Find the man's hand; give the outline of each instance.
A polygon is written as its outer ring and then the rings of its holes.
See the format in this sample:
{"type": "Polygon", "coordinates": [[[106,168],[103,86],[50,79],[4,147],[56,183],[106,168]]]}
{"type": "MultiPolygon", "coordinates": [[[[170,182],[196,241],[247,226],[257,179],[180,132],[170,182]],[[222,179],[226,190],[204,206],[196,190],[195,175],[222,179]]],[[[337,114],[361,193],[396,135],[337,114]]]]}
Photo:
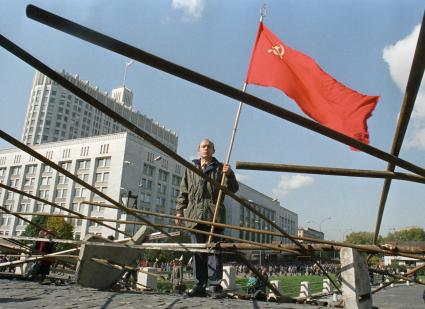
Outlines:
{"type": "Polygon", "coordinates": [[[182,217],[182,214],[176,214],[176,217],[180,217],[175,219],[175,224],[178,225],[182,225],[182,220],[178,218],[182,217]]]}
{"type": "Polygon", "coordinates": [[[231,168],[229,164],[223,164],[223,172],[226,176],[230,176],[232,173],[232,172],[231,168]]]}

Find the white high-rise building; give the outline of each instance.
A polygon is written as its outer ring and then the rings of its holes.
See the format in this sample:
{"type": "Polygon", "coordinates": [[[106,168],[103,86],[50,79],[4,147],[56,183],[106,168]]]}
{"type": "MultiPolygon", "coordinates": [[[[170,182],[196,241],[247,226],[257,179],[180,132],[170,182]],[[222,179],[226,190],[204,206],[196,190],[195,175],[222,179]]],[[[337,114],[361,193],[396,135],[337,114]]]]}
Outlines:
{"type": "MultiPolygon", "coordinates": [[[[124,127],[73,94],[40,72],[36,72],[33,81],[21,139],[25,144],[32,145],[65,140],[127,131],[124,127]]],[[[61,75],[94,97],[99,101],[154,137],[173,151],[177,151],[178,139],[177,135],[146,116],[132,109],[133,93],[126,87],[120,87],[112,90],[112,96],[98,89],[100,87],[90,85],[88,81],[79,80],[78,75],[72,75],[63,71],[61,75]]]]}

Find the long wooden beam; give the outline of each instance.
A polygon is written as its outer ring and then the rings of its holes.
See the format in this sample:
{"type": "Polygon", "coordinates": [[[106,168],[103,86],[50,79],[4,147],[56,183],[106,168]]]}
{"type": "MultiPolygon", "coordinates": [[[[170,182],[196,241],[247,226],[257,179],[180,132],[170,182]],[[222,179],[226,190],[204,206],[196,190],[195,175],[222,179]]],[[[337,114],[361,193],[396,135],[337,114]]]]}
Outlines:
{"type": "MultiPolygon", "coordinates": [[[[406,132],[417,95],[425,69],[425,14],[424,14],[421,27],[411,68],[399,117],[395,134],[392,145],[391,154],[395,156],[399,155],[404,138],[406,132]]],[[[377,243],[383,215],[391,183],[391,179],[386,179],[383,185],[376,221],[374,237],[374,243],[377,243]]],[[[388,162],[387,171],[394,171],[396,165],[392,162],[388,162]]]]}
{"type": "MultiPolygon", "coordinates": [[[[425,169],[422,168],[379,149],[363,143],[357,140],[320,124],[314,121],[282,108],[266,101],[223,83],[151,54],[118,40],[95,31],[59,16],[32,5],[28,5],[26,11],[28,17],[48,26],[109,50],[173,75],[188,81],[219,93],[281,118],[342,143],[360,150],[375,157],[398,166],[425,177],[425,169]]],[[[1,45],[22,59],[18,54],[14,48],[10,48],[10,44],[6,38],[2,37],[0,40],[1,45]]]]}
{"type": "Polygon", "coordinates": [[[425,183],[425,178],[417,175],[391,171],[381,171],[375,170],[353,169],[314,166],[296,165],[266,163],[252,162],[236,161],[236,169],[251,170],[270,171],[283,172],[300,173],[324,175],[343,176],[371,178],[388,179],[394,179],[414,182],[421,183],[425,183]]]}

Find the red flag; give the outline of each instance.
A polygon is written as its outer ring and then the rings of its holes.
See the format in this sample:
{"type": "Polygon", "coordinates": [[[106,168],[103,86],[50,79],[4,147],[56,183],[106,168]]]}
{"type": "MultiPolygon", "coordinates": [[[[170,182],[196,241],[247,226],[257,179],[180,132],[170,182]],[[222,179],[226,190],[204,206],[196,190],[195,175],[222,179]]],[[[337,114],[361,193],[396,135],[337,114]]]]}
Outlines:
{"type": "Polygon", "coordinates": [[[260,23],[246,80],[247,83],[278,88],[295,101],[305,114],[324,125],[367,144],[369,143],[369,137],[366,120],[371,116],[380,96],[367,96],[346,87],[324,71],[320,67],[312,58],[296,50],[289,47],[280,41],[267,27],[260,23]]]}

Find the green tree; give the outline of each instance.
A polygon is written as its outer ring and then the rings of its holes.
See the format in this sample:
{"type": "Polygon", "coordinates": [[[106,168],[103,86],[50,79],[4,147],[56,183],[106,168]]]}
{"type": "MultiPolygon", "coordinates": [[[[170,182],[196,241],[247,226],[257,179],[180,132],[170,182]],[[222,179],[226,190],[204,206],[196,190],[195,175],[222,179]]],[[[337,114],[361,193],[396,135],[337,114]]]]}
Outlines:
{"type": "Polygon", "coordinates": [[[384,241],[390,243],[390,242],[407,241],[425,241],[425,233],[424,229],[417,227],[412,227],[414,228],[399,230],[401,231],[396,231],[392,233],[389,233],[384,239],[384,241]]]}
{"type": "MultiPolygon", "coordinates": [[[[47,220],[46,224],[46,228],[52,231],[53,234],[57,235],[57,238],[62,239],[73,239],[73,230],[74,228],[72,224],[64,220],[64,218],[60,217],[49,217],[47,220]]],[[[55,246],[56,251],[61,251],[66,249],[69,248],[69,245],[61,243],[56,243],[55,246]]]]}
{"type": "Polygon", "coordinates": [[[47,217],[43,216],[34,216],[31,221],[34,224],[28,224],[22,234],[22,236],[31,237],[38,237],[38,236],[40,229],[38,226],[39,226],[44,228],[46,224],[47,220],[47,217]]]}
{"type": "MultiPolygon", "coordinates": [[[[357,244],[373,244],[374,234],[375,233],[362,231],[360,232],[353,232],[347,235],[346,239],[344,242],[348,243],[357,244]]],[[[378,236],[378,241],[379,243],[382,239],[382,237],[380,236],[378,236]]]]}
{"type": "MultiPolygon", "coordinates": [[[[61,239],[73,239],[73,225],[67,222],[63,218],[57,217],[34,216],[31,221],[33,223],[37,225],[36,226],[32,224],[28,224],[25,230],[22,235],[29,237],[38,237],[39,231],[41,230],[37,226],[43,227],[44,228],[52,231],[56,238],[61,239]]],[[[60,251],[70,247],[65,244],[57,243],[56,242],[55,247],[56,251],[60,251]]]]}

